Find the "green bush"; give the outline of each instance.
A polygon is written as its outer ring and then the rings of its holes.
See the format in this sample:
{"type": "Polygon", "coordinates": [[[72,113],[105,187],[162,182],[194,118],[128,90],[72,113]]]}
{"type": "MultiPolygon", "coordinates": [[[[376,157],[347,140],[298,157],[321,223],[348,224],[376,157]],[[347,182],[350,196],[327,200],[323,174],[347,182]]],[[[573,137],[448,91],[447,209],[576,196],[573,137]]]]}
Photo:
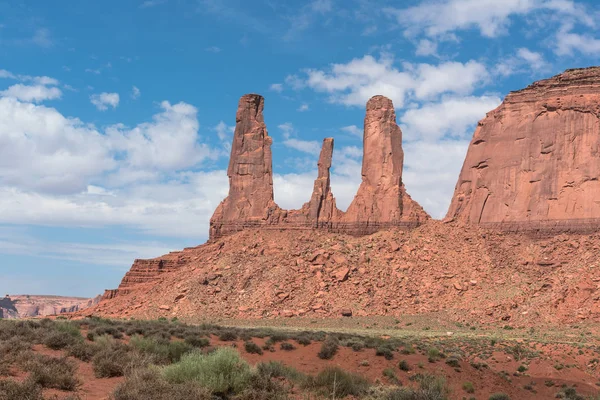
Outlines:
{"type": "Polygon", "coordinates": [[[105,378],[123,376],[128,368],[132,365],[133,357],[132,352],[128,346],[117,343],[116,344],[106,346],[95,354],[92,359],[93,370],[97,378],[105,378]]]}
{"type": "Polygon", "coordinates": [[[337,339],[331,336],[322,343],[321,348],[317,356],[322,359],[332,359],[337,352],[339,347],[337,339]]]}
{"type": "Polygon", "coordinates": [[[280,349],[286,351],[291,351],[296,349],[296,347],[291,343],[288,342],[284,342],[280,344],[280,349]]]}
{"type": "Polygon", "coordinates": [[[399,363],[399,369],[403,371],[409,371],[412,369],[406,360],[401,360],[399,363]]]}
{"type": "Polygon", "coordinates": [[[386,377],[394,384],[400,384],[400,382],[394,370],[395,369],[389,368],[385,368],[382,373],[386,377]]]}
{"type": "Polygon", "coordinates": [[[185,336],[185,343],[187,343],[194,347],[202,348],[207,347],[210,345],[210,341],[208,338],[195,335],[189,335],[185,336]]]}
{"type": "Polygon", "coordinates": [[[470,382],[464,382],[462,386],[463,390],[464,390],[468,393],[473,393],[475,392],[474,385],[470,382]]]}
{"type": "Polygon", "coordinates": [[[428,361],[431,363],[433,363],[439,360],[442,356],[440,351],[436,348],[433,347],[428,350],[428,361]]]}
{"type": "Polygon", "coordinates": [[[390,348],[383,346],[381,346],[376,349],[376,355],[385,357],[386,360],[390,360],[394,358],[393,352],[390,348]]]}
{"type": "Polygon", "coordinates": [[[351,395],[357,398],[363,397],[366,393],[370,386],[368,382],[364,377],[347,372],[337,367],[328,367],[316,376],[307,378],[303,385],[304,388],[321,392],[325,396],[331,396],[334,398],[342,398],[351,395]]]}
{"type": "Polygon", "coordinates": [[[77,339],[81,339],[82,337],[79,327],[69,322],[58,322],[54,324],[57,331],[62,333],[73,337],[77,339]]]}
{"type": "Polygon", "coordinates": [[[293,368],[285,365],[283,363],[276,361],[270,361],[268,362],[261,362],[256,365],[256,370],[259,375],[264,376],[270,378],[277,378],[284,377],[291,381],[302,382],[306,377],[305,375],[293,368]]]}
{"type": "Polygon", "coordinates": [[[193,346],[184,342],[179,341],[169,342],[163,342],[154,338],[155,337],[145,338],[139,335],[134,335],[130,340],[131,345],[142,353],[155,356],[157,363],[170,363],[179,361],[183,355],[193,350],[193,346]]]}
{"type": "Polygon", "coordinates": [[[491,395],[490,394],[489,400],[510,400],[510,398],[507,394],[501,393],[495,393],[491,395]]]}
{"type": "Polygon", "coordinates": [[[237,340],[238,336],[236,332],[232,330],[224,330],[226,331],[222,331],[219,335],[219,339],[222,341],[233,341],[237,340]]]}
{"type": "Polygon", "coordinates": [[[263,353],[262,349],[255,343],[251,341],[247,341],[244,345],[246,353],[262,355],[263,353]]]}
{"type": "Polygon", "coordinates": [[[54,331],[49,334],[45,337],[44,341],[44,345],[45,345],[49,348],[54,350],[58,350],[63,349],[78,342],[78,339],[75,337],[60,331],[54,331]]]}
{"type": "Polygon", "coordinates": [[[453,356],[451,356],[446,359],[446,364],[450,366],[455,368],[459,368],[460,366],[460,361],[457,357],[453,356]]]}
{"type": "Polygon", "coordinates": [[[72,356],[82,361],[87,362],[91,361],[93,357],[100,349],[98,345],[92,343],[88,343],[83,341],[79,341],[69,346],[66,351],[68,356],[72,356]]]}
{"type": "Polygon", "coordinates": [[[33,381],[29,379],[22,382],[18,382],[11,380],[0,380],[0,400],[14,400],[18,399],[29,400],[43,400],[41,387],[33,382],[33,381]]]}
{"type": "Polygon", "coordinates": [[[210,400],[212,397],[208,391],[195,382],[185,382],[181,384],[171,384],[164,380],[157,369],[140,369],[132,372],[123,383],[116,388],[112,396],[112,400],[210,400]]]}
{"type": "Polygon", "coordinates": [[[363,350],[365,346],[363,342],[359,341],[355,341],[357,342],[352,342],[351,347],[353,351],[357,352],[363,350]]]}
{"type": "Polygon", "coordinates": [[[305,346],[310,345],[311,343],[311,339],[305,336],[300,336],[295,339],[296,340],[298,344],[305,346]]]}
{"type": "Polygon", "coordinates": [[[448,389],[444,378],[428,375],[417,374],[414,378],[419,384],[418,388],[403,387],[398,389],[394,389],[382,396],[386,400],[448,400],[448,389]]]}
{"type": "MultiPolygon", "coordinates": [[[[89,333],[92,333],[93,337],[95,337],[107,335],[111,336],[116,339],[121,339],[123,338],[123,334],[120,330],[113,326],[99,326],[89,333]]],[[[88,333],[88,337],[89,339],[89,335],[88,333]]]]}
{"type": "Polygon", "coordinates": [[[164,378],[171,383],[182,383],[190,381],[195,381],[215,395],[222,395],[232,393],[239,393],[247,387],[252,375],[250,366],[242,359],[237,351],[231,348],[220,348],[209,354],[203,354],[198,352],[194,352],[184,355],[178,363],[165,367],[162,372],[164,378]]]}
{"type": "Polygon", "coordinates": [[[53,388],[61,390],[71,391],[75,390],[79,383],[75,376],[77,368],[73,361],[66,358],[57,358],[46,356],[36,354],[27,361],[23,367],[25,371],[30,373],[29,378],[33,382],[45,388],[53,388]]]}

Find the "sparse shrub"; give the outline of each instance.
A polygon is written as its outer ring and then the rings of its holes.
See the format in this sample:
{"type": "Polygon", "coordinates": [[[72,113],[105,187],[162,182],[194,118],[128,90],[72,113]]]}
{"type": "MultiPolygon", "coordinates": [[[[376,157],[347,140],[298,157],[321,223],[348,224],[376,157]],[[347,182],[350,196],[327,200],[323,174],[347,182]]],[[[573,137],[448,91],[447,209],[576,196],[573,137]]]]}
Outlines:
{"type": "Polygon", "coordinates": [[[49,348],[54,350],[58,350],[66,348],[66,347],[74,344],[78,341],[76,337],[70,335],[59,331],[54,331],[49,334],[44,340],[44,344],[49,348]]]}
{"type": "Polygon", "coordinates": [[[237,340],[238,336],[236,332],[232,330],[223,330],[219,335],[219,339],[222,341],[233,341],[237,340]]]}
{"type": "MultiPolygon", "coordinates": [[[[95,341],[95,337],[100,337],[105,335],[109,335],[116,339],[122,339],[123,337],[123,333],[113,326],[100,326],[91,331],[93,335],[95,341]]],[[[89,334],[88,337],[89,339],[89,334]]]]}
{"type": "Polygon", "coordinates": [[[368,360],[362,360],[359,365],[362,366],[370,366],[370,364],[368,360]]]}
{"type": "Polygon", "coordinates": [[[391,390],[382,397],[386,400],[447,400],[447,395],[448,391],[444,377],[439,377],[426,374],[425,375],[418,373],[411,379],[418,381],[420,387],[416,388],[404,387],[391,390]]]}
{"type": "Polygon", "coordinates": [[[413,354],[415,353],[415,349],[411,346],[413,345],[406,345],[408,346],[404,346],[400,351],[401,354],[406,355],[413,354]]]}
{"type": "Polygon", "coordinates": [[[28,379],[23,382],[18,382],[11,380],[0,380],[0,400],[7,400],[20,399],[27,400],[43,400],[42,392],[40,386],[34,383],[31,379],[28,379]]]}
{"type": "Polygon", "coordinates": [[[437,362],[441,357],[441,353],[437,348],[433,347],[431,348],[429,348],[427,353],[428,355],[428,361],[431,363],[437,362]]]}
{"type": "Polygon", "coordinates": [[[244,346],[247,353],[262,355],[263,353],[263,351],[260,346],[259,346],[255,343],[251,341],[246,341],[248,342],[245,342],[244,346]]]}
{"type": "Polygon", "coordinates": [[[309,377],[303,384],[304,388],[318,391],[327,396],[331,396],[335,398],[342,398],[351,395],[357,398],[363,397],[369,388],[369,383],[364,377],[349,373],[337,367],[329,367],[324,370],[314,377],[309,377]]]}
{"type": "Polygon", "coordinates": [[[517,369],[518,372],[523,373],[528,369],[525,365],[521,364],[523,365],[520,365],[517,369]]]}
{"type": "Polygon", "coordinates": [[[399,384],[399,380],[393,368],[387,368],[383,370],[382,374],[390,380],[390,382],[391,382],[395,384],[399,384]]]}
{"type": "Polygon", "coordinates": [[[268,362],[261,362],[256,365],[256,370],[258,374],[265,377],[274,378],[284,377],[292,381],[301,381],[307,378],[305,375],[293,368],[285,365],[283,363],[276,361],[272,361],[268,362]]]}
{"type": "Polygon", "coordinates": [[[310,345],[311,343],[311,339],[306,336],[300,336],[295,339],[296,340],[298,344],[305,346],[310,345]]]}
{"type": "Polygon", "coordinates": [[[409,371],[412,369],[406,360],[401,360],[399,363],[399,369],[403,371],[409,371]]]}
{"type": "Polygon", "coordinates": [[[475,391],[474,385],[470,382],[464,382],[462,386],[463,390],[468,393],[474,393],[475,391]]]}
{"type": "Polygon", "coordinates": [[[356,352],[363,350],[365,346],[363,342],[359,341],[355,342],[353,342],[351,346],[352,350],[356,352]]]}
{"type": "Polygon", "coordinates": [[[182,400],[208,400],[212,397],[208,391],[197,383],[192,381],[179,384],[171,384],[164,380],[157,369],[140,369],[132,372],[123,383],[116,388],[111,398],[115,400],[167,400],[171,399],[182,400]]]}
{"type": "Polygon", "coordinates": [[[460,361],[458,357],[454,356],[451,356],[446,359],[446,364],[450,366],[455,368],[459,368],[460,366],[460,361]]]}
{"type": "Polygon", "coordinates": [[[200,337],[196,335],[186,335],[184,341],[192,346],[200,348],[207,347],[210,345],[210,341],[208,338],[204,337],[200,337]]]}
{"type": "Polygon", "coordinates": [[[322,343],[321,348],[317,356],[322,359],[332,359],[337,352],[339,347],[337,339],[332,336],[330,336],[322,343]]]}
{"type": "Polygon", "coordinates": [[[74,362],[65,358],[56,358],[36,354],[27,361],[24,366],[24,370],[30,373],[29,378],[35,383],[45,388],[53,388],[63,390],[74,391],[79,383],[75,377],[76,367],[74,362]]]}
{"type": "Polygon", "coordinates": [[[242,359],[237,351],[231,348],[223,347],[209,354],[202,354],[198,352],[194,352],[184,355],[179,362],[163,368],[162,375],[169,383],[182,383],[192,381],[198,382],[203,387],[209,390],[214,394],[220,394],[239,393],[246,388],[252,376],[250,366],[242,359]]]}
{"type": "Polygon", "coordinates": [[[131,366],[133,360],[133,356],[128,346],[117,343],[113,345],[104,346],[92,359],[93,370],[97,378],[105,378],[123,376],[128,368],[131,366]]]}
{"type": "Polygon", "coordinates": [[[279,332],[275,333],[274,333],[270,336],[270,340],[274,343],[281,342],[285,341],[289,339],[289,337],[287,334],[279,332]]]}
{"type": "Polygon", "coordinates": [[[82,361],[87,362],[91,361],[92,357],[99,351],[99,347],[97,345],[82,341],[78,341],[67,348],[67,355],[72,356],[82,361]]]}
{"type": "Polygon", "coordinates": [[[141,352],[149,355],[153,355],[158,363],[170,363],[179,361],[183,354],[190,352],[193,348],[193,346],[187,343],[179,341],[169,342],[165,342],[158,340],[153,337],[147,338],[138,335],[134,335],[130,340],[130,344],[141,352]]]}
{"type": "Polygon", "coordinates": [[[296,347],[291,343],[288,342],[284,342],[280,344],[280,349],[286,351],[291,351],[296,349],[296,347]]]}
{"type": "Polygon", "coordinates": [[[69,322],[58,322],[54,324],[57,331],[62,333],[73,337],[79,340],[82,336],[79,327],[69,322]]]}
{"type": "Polygon", "coordinates": [[[495,393],[491,395],[490,394],[489,400],[510,400],[510,398],[507,394],[503,393],[495,393]]]}
{"type": "Polygon", "coordinates": [[[382,346],[381,346],[376,349],[376,355],[385,357],[386,360],[390,360],[393,359],[393,352],[390,348],[382,346]]]}

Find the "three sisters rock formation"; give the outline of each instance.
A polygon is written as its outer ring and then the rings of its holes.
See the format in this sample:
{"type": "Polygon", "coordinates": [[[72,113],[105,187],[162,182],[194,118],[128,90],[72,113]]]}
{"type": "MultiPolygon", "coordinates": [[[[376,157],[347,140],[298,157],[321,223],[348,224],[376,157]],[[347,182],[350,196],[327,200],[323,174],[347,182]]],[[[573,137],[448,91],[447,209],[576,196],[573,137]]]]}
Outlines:
{"type": "Polygon", "coordinates": [[[210,222],[210,238],[217,238],[249,227],[297,229],[321,229],[352,234],[367,234],[386,227],[414,227],[428,219],[428,214],[407,194],[402,181],[403,158],[402,133],[397,123],[392,101],[384,96],[375,96],[368,101],[365,116],[362,173],[362,182],[354,199],[346,212],[338,210],[330,185],[330,170],[333,151],[333,138],[324,139],[318,163],[318,173],[310,200],[300,210],[283,210],[274,201],[272,171],[271,139],[268,135],[263,117],[264,97],[254,94],[243,95],[240,100],[236,116],[236,125],[228,170],[230,188],[228,197],[219,204],[210,222]]]}

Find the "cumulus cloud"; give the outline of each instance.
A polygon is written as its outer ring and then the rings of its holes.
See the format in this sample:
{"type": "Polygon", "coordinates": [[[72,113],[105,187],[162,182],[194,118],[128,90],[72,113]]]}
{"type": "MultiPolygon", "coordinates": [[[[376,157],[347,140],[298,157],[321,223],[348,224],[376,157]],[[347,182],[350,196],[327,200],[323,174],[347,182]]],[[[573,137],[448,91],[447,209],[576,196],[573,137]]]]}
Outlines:
{"type": "Polygon", "coordinates": [[[120,97],[118,93],[110,93],[105,92],[98,94],[94,94],[90,96],[90,100],[93,105],[100,111],[104,111],[108,109],[108,107],[112,107],[114,110],[118,106],[120,101],[120,97]]]}
{"type": "Polygon", "coordinates": [[[465,97],[449,97],[435,103],[426,103],[420,107],[408,110],[401,116],[401,124],[405,140],[419,140],[436,141],[444,138],[465,139],[473,134],[467,130],[477,121],[483,118],[487,112],[491,111],[501,103],[501,99],[496,96],[469,96],[465,97]]]}
{"type": "Polygon", "coordinates": [[[598,56],[600,53],[600,39],[594,37],[589,34],[581,34],[572,32],[573,27],[569,24],[564,24],[556,35],[556,44],[554,50],[555,54],[563,56],[572,55],[576,52],[589,56],[598,56]]]}
{"type": "Polygon", "coordinates": [[[355,125],[349,125],[351,126],[346,126],[341,128],[342,131],[358,138],[362,138],[363,136],[363,130],[358,127],[355,125]]]}
{"type": "Polygon", "coordinates": [[[41,84],[30,86],[31,85],[16,84],[3,91],[0,91],[0,96],[5,97],[11,97],[20,100],[30,102],[39,102],[47,100],[59,99],[62,95],[61,90],[56,87],[49,87],[41,84]]]}
{"type": "Polygon", "coordinates": [[[287,122],[282,124],[277,127],[282,131],[282,135],[284,139],[283,143],[286,147],[294,149],[298,151],[318,156],[321,147],[318,141],[310,141],[302,140],[295,138],[296,132],[291,122],[287,122]]]}
{"type": "Polygon", "coordinates": [[[445,93],[470,94],[476,86],[487,80],[489,75],[485,65],[473,60],[464,63],[449,61],[435,65],[429,64],[417,64],[403,63],[401,69],[394,65],[394,59],[388,54],[383,54],[378,60],[370,55],[354,59],[345,64],[334,64],[326,70],[312,69],[306,70],[306,85],[316,91],[330,93],[330,101],[347,105],[363,106],[370,97],[377,94],[384,95],[392,99],[396,107],[403,107],[406,97],[412,97],[421,100],[430,99],[445,93]]]}
{"type": "Polygon", "coordinates": [[[589,26],[594,26],[594,19],[586,11],[585,7],[571,0],[505,0],[500,2],[496,0],[436,0],[418,3],[418,5],[406,8],[386,8],[387,13],[395,17],[398,24],[405,28],[405,35],[412,36],[423,34],[429,37],[439,37],[450,32],[477,29],[483,37],[493,38],[506,33],[511,22],[511,18],[517,16],[525,16],[534,12],[548,12],[564,18],[569,17],[589,26]]]}
{"type": "Polygon", "coordinates": [[[309,109],[309,105],[305,103],[301,104],[298,108],[297,111],[302,112],[308,111],[309,109]]]}
{"type": "Polygon", "coordinates": [[[516,54],[507,58],[496,65],[495,73],[504,76],[508,76],[516,73],[527,72],[542,72],[549,68],[549,64],[541,53],[532,51],[527,48],[518,48],[516,54]]]}

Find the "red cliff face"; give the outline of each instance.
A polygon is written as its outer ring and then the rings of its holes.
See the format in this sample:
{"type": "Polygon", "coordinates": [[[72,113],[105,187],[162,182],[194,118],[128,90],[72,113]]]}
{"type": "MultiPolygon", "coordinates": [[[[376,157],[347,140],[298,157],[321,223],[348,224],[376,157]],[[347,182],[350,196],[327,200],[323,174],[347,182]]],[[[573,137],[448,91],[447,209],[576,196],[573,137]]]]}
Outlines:
{"type": "Polygon", "coordinates": [[[569,70],[550,79],[539,81],[522,90],[510,93],[499,107],[489,113],[479,124],[470,145],[447,216],[464,222],[502,227],[546,226],[567,228],[589,223],[600,217],[600,131],[600,67],[569,70]]]}
{"type": "Polygon", "coordinates": [[[318,174],[310,201],[299,210],[282,210],[273,202],[272,164],[270,147],[272,142],[267,132],[262,113],[265,99],[257,95],[245,95],[240,100],[237,113],[236,125],[228,173],[230,184],[229,196],[220,204],[211,219],[210,237],[215,238],[250,227],[286,229],[312,229],[317,228],[353,234],[371,233],[383,227],[396,226],[413,227],[430,217],[409,197],[404,188],[402,181],[403,153],[402,148],[402,134],[396,122],[396,116],[391,100],[381,96],[375,96],[368,102],[365,120],[364,153],[362,174],[363,180],[357,195],[346,214],[338,210],[330,186],[330,172],[333,149],[333,139],[328,138],[324,140],[318,164],[318,174]]]}
{"type": "Polygon", "coordinates": [[[260,224],[269,221],[273,213],[277,213],[278,208],[273,199],[272,163],[271,148],[272,140],[268,135],[263,117],[264,99],[261,95],[247,94],[240,99],[236,116],[236,125],[231,152],[228,174],[230,187],[229,196],[219,205],[211,219],[210,236],[220,236],[227,233],[237,225],[256,223],[260,224]]]}
{"type": "Polygon", "coordinates": [[[364,123],[362,174],[362,182],[356,195],[343,218],[344,222],[357,225],[378,224],[398,224],[404,222],[411,223],[423,221],[429,218],[420,206],[410,199],[405,190],[402,181],[402,176],[404,155],[402,147],[402,133],[396,122],[395,111],[391,100],[383,96],[375,96],[368,101],[364,123]]]}

